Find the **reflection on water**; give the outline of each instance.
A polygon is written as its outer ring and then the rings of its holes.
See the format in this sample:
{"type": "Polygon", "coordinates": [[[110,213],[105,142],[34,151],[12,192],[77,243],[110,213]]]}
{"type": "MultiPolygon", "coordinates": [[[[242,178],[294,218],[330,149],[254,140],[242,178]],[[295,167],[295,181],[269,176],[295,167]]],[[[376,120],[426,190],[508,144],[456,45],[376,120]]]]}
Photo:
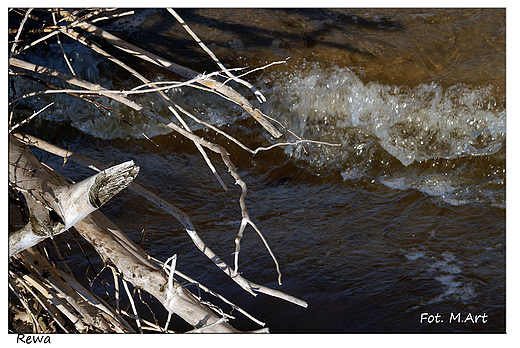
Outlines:
{"type": "MultiPolygon", "coordinates": [[[[178,267],[268,323],[273,332],[484,331],[505,331],[505,286],[505,10],[496,9],[178,9],[178,13],[226,65],[255,67],[291,56],[286,65],[277,65],[249,76],[269,100],[258,107],[302,137],[342,144],[341,148],[300,144],[252,156],[231,145],[226,145],[248,188],[248,208],[279,259],[285,280],[281,290],[305,299],[310,305],[305,310],[268,297],[253,298],[236,288],[199,254],[177,224],[152,205],[133,195],[122,194],[103,210],[138,243],[144,225],[148,231],[145,249],[163,260],[178,252],[178,267]],[[428,326],[420,323],[421,312],[469,312],[489,314],[489,323],[471,326],[459,324],[428,326]]],[[[25,129],[46,139],[53,139],[74,151],[106,163],[132,158],[142,168],[137,180],[188,213],[207,244],[226,260],[230,259],[239,218],[236,202],[239,192],[228,177],[230,192],[222,192],[194,147],[168,130],[112,102],[102,100],[115,111],[87,110],[82,102],[55,96],[57,106],[25,129]],[[152,138],[158,147],[143,138],[143,133],[152,138]]],[[[203,72],[217,68],[163,9],[139,9],[135,15],[107,23],[105,28],[144,48],[203,72]]],[[[199,116],[222,127],[250,147],[269,145],[273,140],[237,106],[199,91],[173,88],[168,95],[199,116]]],[[[246,278],[277,288],[275,270],[260,241],[248,230],[243,242],[242,269],[246,278]]],[[[110,88],[133,88],[138,82],[77,45],[72,47],[82,54],[72,55],[73,64],[90,67],[79,74],[110,88]]],[[[56,48],[41,57],[34,53],[26,59],[66,71],[56,48]]],[[[147,65],[140,66],[156,81],[173,78],[167,73],[147,65]]],[[[222,139],[196,124],[189,125],[210,140],[222,139]]],[[[51,158],[48,162],[73,174],[77,169],[51,158]]],[[[167,116],[167,111],[142,97],[142,101],[167,116]]],[[[251,324],[239,317],[236,326],[247,330],[251,324]]],[[[226,173],[225,167],[216,163],[218,171],[226,173]]],[[[253,96],[236,87],[253,101],[253,96]]]]}

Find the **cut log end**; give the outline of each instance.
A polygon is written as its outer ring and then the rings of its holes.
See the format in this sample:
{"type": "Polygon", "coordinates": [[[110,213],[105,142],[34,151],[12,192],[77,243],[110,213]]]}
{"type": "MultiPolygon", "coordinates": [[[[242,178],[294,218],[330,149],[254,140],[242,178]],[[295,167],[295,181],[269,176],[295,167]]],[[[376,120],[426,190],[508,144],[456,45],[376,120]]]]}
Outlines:
{"type": "Polygon", "coordinates": [[[139,167],[135,165],[133,161],[129,161],[119,165],[109,168],[97,175],[94,183],[89,191],[89,201],[92,206],[97,209],[104,204],[123,189],[127,187],[137,175],[139,171],[139,167]]]}

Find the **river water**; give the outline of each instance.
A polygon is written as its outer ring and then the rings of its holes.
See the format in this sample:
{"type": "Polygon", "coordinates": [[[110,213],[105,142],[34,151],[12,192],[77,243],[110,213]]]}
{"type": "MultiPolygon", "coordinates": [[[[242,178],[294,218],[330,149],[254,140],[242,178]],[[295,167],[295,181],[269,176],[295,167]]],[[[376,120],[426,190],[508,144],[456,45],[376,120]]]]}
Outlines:
{"type": "MultiPolygon", "coordinates": [[[[287,61],[245,76],[268,100],[260,105],[249,90],[233,85],[260,109],[303,138],[341,144],[336,146],[310,144],[279,147],[253,156],[202,126],[190,124],[196,133],[225,146],[248,187],[247,204],[252,219],[262,231],[281,265],[283,286],[278,286],[275,265],[254,231],[248,227],[242,244],[241,271],[245,278],[288,293],[309,302],[306,309],[262,294],[255,298],[241,290],[198,251],[177,221],[132,192],[121,193],[101,209],[138,244],[145,229],[144,249],[162,261],[177,252],[177,268],[225,296],[267,324],[272,332],[505,332],[505,161],[506,147],[505,62],[505,9],[178,9],[178,13],[227,67],[258,67],[276,61],[287,61]]],[[[230,191],[224,192],[192,143],[142,116],[109,102],[122,117],[62,96],[54,96],[55,105],[22,129],[104,163],[118,163],[132,158],[141,168],[136,181],[188,213],[203,240],[229,264],[233,264],[234,238],[240,225],[239,190],[216,154],[209,154],[230,191]]],[[[133,15],[99,25],[130,42],[202,73],[218,69],[165,9],[140,9],[133,15]]],[[[276,141],[239,107],[203,91],[176,88],[167,92],[176,102],[231,134],[251,148],[270,145],[276,141]]],[[[140,83],[79,44],[69,43],[69,56],[79,76],[112,88],[133,88],[140,83]]],[[[68,72],[58,48],[52,43],[49,49],[34,50],[23,58],[68,72]]],[[[40,153],[47,162],[76,180],[92,174],[88,170],[40,153]]],[[[169,80],[172,75],[149,64],[126,58],[151,80],[169,80]]],[[[231,324],[245,331],[259,328],[237,313],[231,324]]],[[[50,100],[43,98],[31,106],[44,106],[50,100]]],[[[101,284],[94,282],[94,289],[104,294],[101,284]]],[[[283,139],[296,140],[286,131],[283,139]]],[[[87,269],[76,259],[78,270],[87,269]]],[[[157,319],[165,318],[156,307],[157,319]]]]}

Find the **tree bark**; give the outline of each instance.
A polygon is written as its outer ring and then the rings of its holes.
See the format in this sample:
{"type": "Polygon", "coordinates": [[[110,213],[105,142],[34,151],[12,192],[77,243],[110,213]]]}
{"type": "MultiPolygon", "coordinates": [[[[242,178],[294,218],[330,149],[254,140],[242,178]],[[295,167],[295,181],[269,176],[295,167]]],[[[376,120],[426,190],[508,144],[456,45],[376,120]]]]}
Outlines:
{"type": "Polygon", "coordinates": [[[133,243],[124,233],[97,209],[122,189],[129,185],[140,169],[131,161],[107,169],[78,183],[71,185],[59,174],[40,162],[28,149],[25,145],[10,134],[9,141],[9,182],[14,188],[23,192],[26,198],[30,213],[30,220],[27,225],[9,235],[9,256],[14,255],[48,238],[63,232],[73,226],[96,250],[106,265],[113,267],[124,280],[147,292],[159,300],[169,313],[178,315],[190,324],[196,329],[201,329],[205,332],[239,332],[203,304],[177,281],[169,278],[166,272],[151,262],[146,252],[133,243]]]}
{"type": "Polygon", "coordinates": [[[100,207],[124,188],[128,186],[138,173],[139,168],[131,161],[109,168],[78,183],[71,185],[66,180],[40,161],[28,150],[26,146],[10,134],[9,139],[9,182],[12,187],[24,193],[30,213],[29,223],[21,229],[9,234],[9,257],[39,243],[47,238],[52,237],[63,232],[100,207]]]}
{"type": "MultiPolygon", "coordinates": [[[[114,267],[122,278],[134,286],[147,292],[159,300],[168,312],[179,316],[196,328],[210,325],[222,319],[202,304],[191,293],[175,280],[169,284],[167,273],[151,262],[148,258],[146,252],[133,243],[125,234],[100,211],[96,211],[77,224],[75,228],[96,250],[106,265],[114,267]]],[[[226,322],[222,322],[202,332],[216,332],[225,333],[240,332],[226,322]]]]}

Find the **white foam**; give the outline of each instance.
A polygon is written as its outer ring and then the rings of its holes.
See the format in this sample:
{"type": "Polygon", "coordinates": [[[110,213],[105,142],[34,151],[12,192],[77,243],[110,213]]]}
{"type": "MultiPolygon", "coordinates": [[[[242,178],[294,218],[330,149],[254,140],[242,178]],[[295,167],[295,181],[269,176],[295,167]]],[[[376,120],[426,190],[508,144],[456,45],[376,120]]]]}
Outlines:
{"type": "Polygon", "coordinates": [[[425,256],[425,252],[421,251],[413,250],[408,252],[401,250],[406,258],[411,261],[414,261],[420,258],[424,258],[425,256]]]}
{"type": "MultiPolygon", "coordinates": [[[[307,147],[307,154],[298,146],[286,148],[286,153],[292,156],[305,159],[312,165],[321,168],[331,165],[341,168],[341,174],[344,180],[354,180],[374,175],[371,170],[378,167],[381,173],[376,179],[388,187],[401,190],[415,189],[451,204],[459,204],[488,199],[482,195],[487,184],[478,179],[467,181],[473,174],[469,165],[466,171],[455,168],[439,168],[443,160],[493,155],[501,150],[506,135],[505,122],[505,111],[495,99],[492,86],[471,87],[460,84],[446,88],[434,83],[420,85],[414,88],[387,85],[375,82],[364,83],[351,69],[334,66],[325,68],[319,64],[303,62],[300,70],[294,70],[283,75],[274,72],[268,79],[269,87],[264,89],[269,101],[265,104],[265,112],[278,119],[294,132],[306,138],[342,144],[342,146],[328,149],[307,147]],[[423,174],[424,168],[419,170],[413,164],[428,162],[435,169],[423,174]],[[388,170],[390,164],[383,151],[398,160],[403,166],[395,166],[388,170]]],[[[492,190],[489,200],[496,203],[497,192],[492,190]]],[[[498,204],[503,201],[499,197],[498,204]]]]}
{"type": "Polygon", "coordinates": [[[462,267],[461,263],[453,253],[449,252],[443,252],[441,255],[443,259],[436,261],[430,265],[430,273],[435,274],[434,278],[441,286],[443,288],[443,292],[428,302],[430,304],[439,302],[449,297],[457,300],[466,301],[476,296],[473,284],[467,282],[463,282],[458,275],[464,273],[462,267]]]}

